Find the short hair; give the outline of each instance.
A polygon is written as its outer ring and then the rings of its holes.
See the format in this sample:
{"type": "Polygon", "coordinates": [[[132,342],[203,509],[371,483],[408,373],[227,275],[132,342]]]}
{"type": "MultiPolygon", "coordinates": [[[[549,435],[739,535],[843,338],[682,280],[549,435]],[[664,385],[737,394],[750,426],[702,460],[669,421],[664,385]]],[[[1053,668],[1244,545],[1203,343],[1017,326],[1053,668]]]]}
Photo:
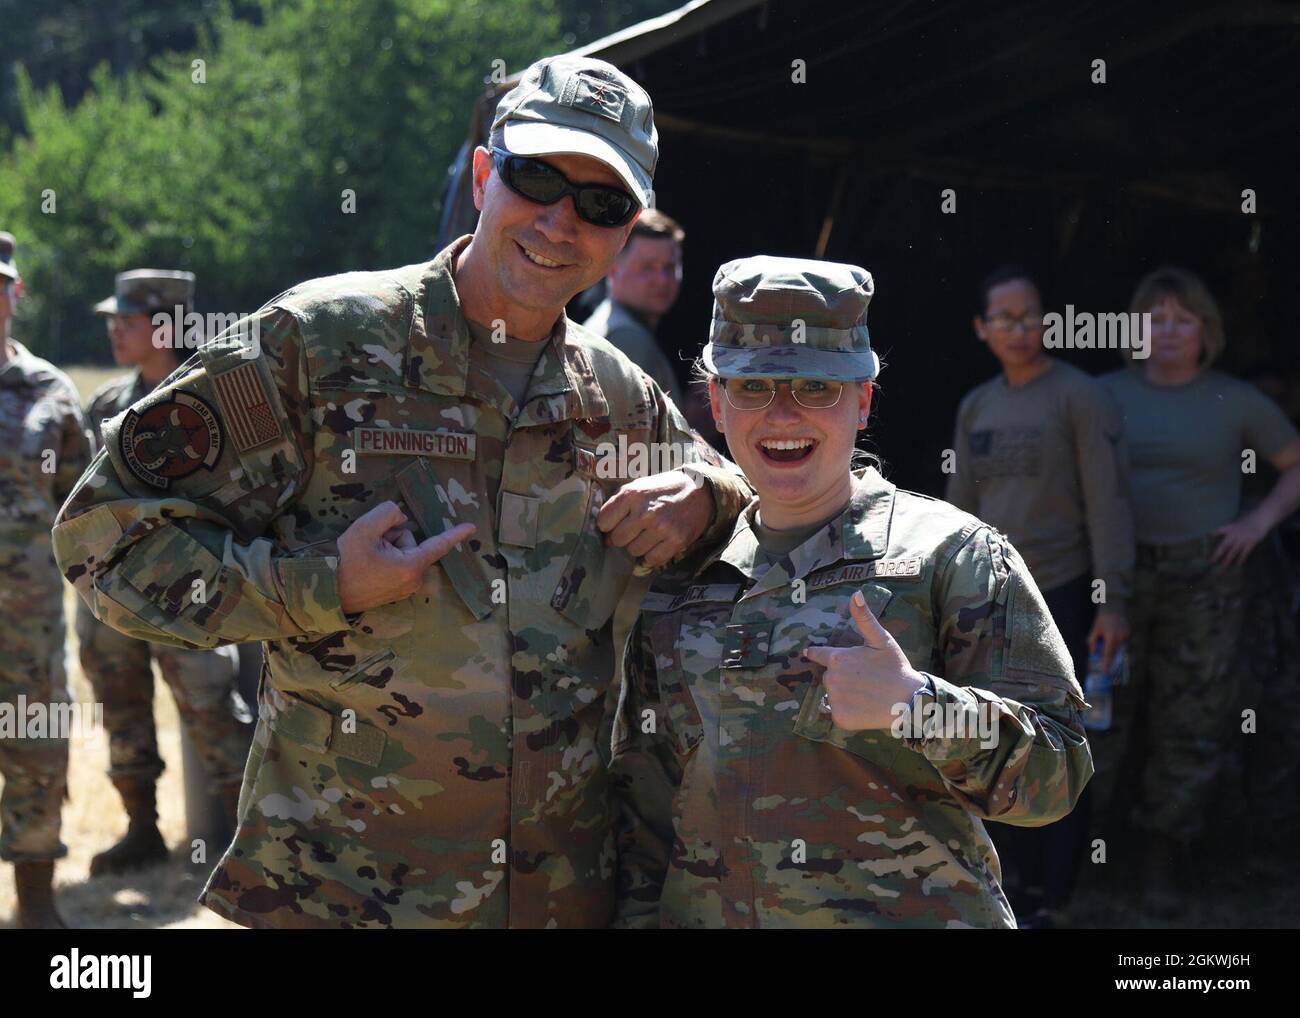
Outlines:
{"type": "Polygon", "coordinates": [[[994,288],[1013,281],[1020,280],[1027,282],[1038,292],[1041,300],[1043,290],[1036,278],[1030,271],[1020,264],[1009,263],[1001,265],[984,277],[977,288],[975,311],[976,316],[982,318],[988,306],[989,293],[994,288]]]}
{"type": "Polygon", "coordinates": [[[634,224],[628,239],[628,243],[624,250],[631,246],[631,242],[638,237],[645,237],[654,239],[667,237],[679,244],[684,242],[685,234],[684,229],[672,218],[656,208],[648,208],[643,211],[634,224]]]}
{"type": "MultiPolygon", "coordinates": [[[[1208,287],[1201,278],[1189,270],[1177,266],[1165,265],[1147,274],[1138,284],[1131,299],[1129,309],[1131,313],[1148,312],[1165,297],[1171,297],[1202,321],[1202,344],[1201,367],[1206,367],[1215,362],[1224,352],[1226,343],[1222,314],[1218,304],[1208,287]]],[[[1130,348],[1121,352],[1136,366],[1130,348]]]]}

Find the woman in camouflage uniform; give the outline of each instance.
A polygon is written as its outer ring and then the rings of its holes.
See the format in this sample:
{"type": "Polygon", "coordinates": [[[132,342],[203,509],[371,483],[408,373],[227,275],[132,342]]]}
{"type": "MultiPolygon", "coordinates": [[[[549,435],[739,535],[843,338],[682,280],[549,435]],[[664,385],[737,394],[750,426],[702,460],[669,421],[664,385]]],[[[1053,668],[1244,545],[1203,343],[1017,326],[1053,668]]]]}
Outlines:
{"type": "Polygon", "coordinates": [[[760,256],[728,263],[715,276],[712,339],[703,356],[714,416],[757,494],[722,549],[656,581],[628,641],[623,689],[613,735],[613,771],[621,802],[618,925],[681,927],[930,926],[1015,927],[985,819],[1033,827],[1067,815],[1093,770],[1079,711],[1085,706],[1066,649],[1021,558],[997,531],[943,502],[896,489],[871,468],[851,469],[856,435],[866,424],[878,362],[865,327],[872,277],[857,266],[760,256]]]}

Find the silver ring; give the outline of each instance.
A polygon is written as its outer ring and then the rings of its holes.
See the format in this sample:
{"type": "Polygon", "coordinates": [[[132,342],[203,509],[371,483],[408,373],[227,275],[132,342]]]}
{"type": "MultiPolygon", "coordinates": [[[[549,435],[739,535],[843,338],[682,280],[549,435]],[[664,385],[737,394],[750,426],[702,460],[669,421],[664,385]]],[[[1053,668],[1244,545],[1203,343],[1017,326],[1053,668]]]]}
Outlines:
{"type": "Polygon", "coordinates": [[[822,694],[820,701],[820,709],[822,712],[829,713],[831,712],[831,706],[829,700],[829,694],[825,690],[822,694]]]}

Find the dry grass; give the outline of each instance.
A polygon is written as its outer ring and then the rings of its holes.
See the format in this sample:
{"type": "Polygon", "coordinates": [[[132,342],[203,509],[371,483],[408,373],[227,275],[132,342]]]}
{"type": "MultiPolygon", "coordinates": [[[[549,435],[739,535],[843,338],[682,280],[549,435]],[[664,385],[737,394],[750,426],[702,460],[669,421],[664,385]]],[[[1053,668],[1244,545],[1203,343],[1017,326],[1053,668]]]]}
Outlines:
{"type": "MultiPolygon", "coordinates": [[[[196,898],[216,857],[210,855],[206,866],[191,865],[187,848],[179,721],[175,705],[167,686],[156,675],[154,708],[159,746],[166,768],[158,784],[159,828],[174,854],[167,864],[120,877],[89,879],[90,857],[115,842],[126,831],[126,817],[117,794],[108,778],[108,735],[101,729],[90,739],[73,741],[70,748],[69,779],[70,800],[64,803],[62,839],[70,851],[56,866],[56,890],[60,911],[69,925],[84,928],[239,928],[197,904],[196,898]]],[[[77,640],[69,624],[68,655],[73,697],[84,705],[94,704],[92,690],[77,664],[77,640]]],[[[0,864],[0,929],[9,925],[16,908],[12,866],[0,864]]],[[[65,591],[65,611],[71,619],[77,596],[70,587],[65,591]]]]}
{"type": "Polygon", "coordinates": [[[91,395],[98,387],[107,381],[124,373],[123,368],[96,366],[60,366],[76,386],[81,397],[83,406],[88,402],[91,395]]]}

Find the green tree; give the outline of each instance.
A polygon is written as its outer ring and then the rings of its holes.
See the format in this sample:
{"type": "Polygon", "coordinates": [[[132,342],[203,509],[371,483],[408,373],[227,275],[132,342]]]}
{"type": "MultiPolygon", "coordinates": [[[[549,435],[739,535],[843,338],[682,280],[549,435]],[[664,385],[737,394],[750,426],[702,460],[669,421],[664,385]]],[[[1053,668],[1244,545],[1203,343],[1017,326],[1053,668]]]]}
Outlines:
{"type": "Polygon", "coordinates": [[[115,271],[145,265],[191,269],[199,276],[199,307],[226,312],[251,310],[285,287],[313,275],[402,264],[429,258],[445,171],[466,131],[471,108],[497,58],[513,69],[565,46],[553,0],[301,0],[264,2],[254,20],[237,19],[229,7],[220,9],[189,52],[159,56],[144,69],[115,78],[101,65],[79,105],[66,105],[57,86],[37,89],[20,69],[15,76],[22,115],[21,131],[0,161],[0,223],[16,234],[29,297],[20,305],[19,333],[40,351],[63,362],[105,356],[102,330],[91,318],[88,306],[108,292],[115,271]],[[356,214],[342,211],[344,188],[356,193],[356,214]],[[54,192],[55,212],[41,211],[42,195],[54,192]]]}

